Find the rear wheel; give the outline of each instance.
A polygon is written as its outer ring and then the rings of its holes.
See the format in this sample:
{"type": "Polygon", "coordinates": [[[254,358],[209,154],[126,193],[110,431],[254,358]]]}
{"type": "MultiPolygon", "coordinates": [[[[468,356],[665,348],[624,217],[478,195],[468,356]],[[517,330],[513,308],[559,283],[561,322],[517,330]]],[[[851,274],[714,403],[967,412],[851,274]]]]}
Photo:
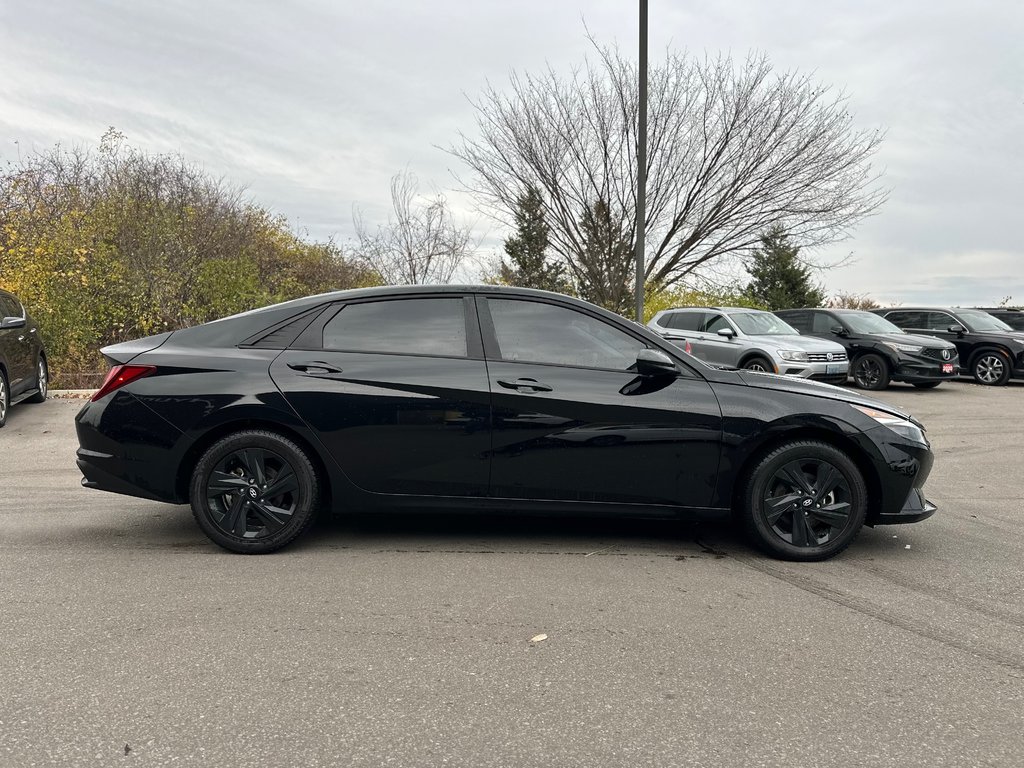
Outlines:
{"type": "Polygon", "coordinates": [[[208,537],[223,548],[239,553],[258,554],[274,551],[288,544],[302,533],[314,519],[319,489],[319,482],[311,461],[302,448],[281,435],[264,431],[244,431],[224,437],[207,450],[194,469],[190,486],[190,499],[194,516],[208,537]]]}
{"type": "Polygon", "coordinates": [[[4,371],[0,369],[0,429],[5,425],[10,404],[10,398],[8,382],[4,371]]]}
{"type": "Polygon", "coordinates": [[[853,366],[853,378],[858,387],[868,390],[881,390],[888,387],[890,379],[889,366],[885,359],[879,355],[871,353],[858,357],[853,366]]]}
{"type": "Polygon", "coordinates": [[[743,494],[743,506],[739,513],[747,534],[755,545],[772,555],[785,559],[799,561],[823,560],[841,552],[855,539],[865,521],[867,506],[867,489],[860,471],[846,454],[829,444],[815,441],[799,441],[784,444],[761,459],[750,473],[743,494]]]}
{"type": "Polygon", "coordinates": [[[1006,384],[1010,377],[1010,364],[1008,358],[999,351],[987,351],[979,354],[972,364],[971,372],[975,380],[980,384],[990,386],[998,386],[1006,384]]]}
{"type": "Polygon", "coordinates": [[[26,402],[33,403],[41,403],[45,401],[48,394],[48,367],[44,357],[40,357],[37,363],[37,392],[26,400],[26,402]]]}
{"type": "Polygon", "coordinates": [[[747,370],[774,373],[775,369],[774,367],[768,359],[761,356],[754,356],[744,362],[743,368],[747,370]]]}

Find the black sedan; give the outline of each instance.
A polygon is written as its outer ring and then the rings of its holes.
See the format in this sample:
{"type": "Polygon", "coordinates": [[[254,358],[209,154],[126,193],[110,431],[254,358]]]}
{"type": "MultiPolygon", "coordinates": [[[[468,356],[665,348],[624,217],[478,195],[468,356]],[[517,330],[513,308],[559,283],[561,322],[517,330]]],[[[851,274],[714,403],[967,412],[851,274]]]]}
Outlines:
{"type": "Polygon", "coordinates": [[[0,429],[6,424],[10,406],[22,401],[39,403],[46,399],[48,388],[48,371],[45,348],[38,328],[21,303],[13,294],[0,289],[0,429]]]}
{"type": "Polygon", "coordinates": [[[733,515],[755,544],[774,555],[795,560],[822,560],[845,549],[863,526],[923,520],[935,511],[921,490],[934,461],[921,424],[890,406],[832,386],[767,374],[710,368],[636,323],[579,300],[539,291],[490,287],[416,287],[356,290],[315,296],[103,349],[113,367],[104,385],[76,417],[84,486],[174,503],[190,503],[198,524],[213,541],[232,552],[257,553],[279,549],[305,530],[318,510],[419,509],[715,518],[733,515]]]}
{"type": "Polygon", "coordinates": [[[960,372],[958,350],[953,344],[928,335],[911,335],[876,314],[863,310],[807,308],[775,311],[777,315],[804,334],[827,339],[840,343],[847,351],[850,362],[850,371],[857,386],[863,389],[880,390],[887,388],[891,381],[907,382],[919,388],[934,388],[944,381],[956,379],[960,372]]]}

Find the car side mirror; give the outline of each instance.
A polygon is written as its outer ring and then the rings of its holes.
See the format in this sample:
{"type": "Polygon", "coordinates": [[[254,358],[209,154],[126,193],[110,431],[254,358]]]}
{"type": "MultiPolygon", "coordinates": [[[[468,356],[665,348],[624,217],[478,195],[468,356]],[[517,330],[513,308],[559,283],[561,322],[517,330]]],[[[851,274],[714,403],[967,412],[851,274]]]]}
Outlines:
{"type": "Polygon", "coordinates": [[[839,325],[835,325],[830,329],[833,334],[842,337],[846,337],[847,333],[845,328],[839,325]]]}
{"type": "Polygon", "coordinates": [[[730,339],[736,335],[733,329],[727,327],[721,329],[717,331],[717,335],[730,339]]]}
{"type": "Polygon", "coordinates": [[[948,332],[956,334],[959,336],[963,336],[967,330],[964,327],[958,324],[954,324],[948,327],[948,332]]]}
{"type": "Polygon", "coordinates": [[[646,348],[639,351],[636,360],[636,369],[638,374],[648,376],[658,376],[675,375],[679,373],[679,369],[670,357],[660,350],[646,348]]]}
{"type": "Polygon", "coordinates": [[[26,320],[22,317],[17,317],[12,316],[8,317],[4,317],[0,323],[0,329],[17,328],[26,326],[26,320]]]}

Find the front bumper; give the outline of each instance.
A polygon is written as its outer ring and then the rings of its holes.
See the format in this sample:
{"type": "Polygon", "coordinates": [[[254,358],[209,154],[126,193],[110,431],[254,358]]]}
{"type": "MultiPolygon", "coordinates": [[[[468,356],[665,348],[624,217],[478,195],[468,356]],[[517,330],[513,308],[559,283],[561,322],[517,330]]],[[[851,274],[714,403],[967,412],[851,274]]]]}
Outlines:
{"type": "Polygon", "coordinates": [[[937,507],[926,499],[921,488],[912,488],[903,506],[897,513],[880,513],[873,525],[901,524],[921,521],[931,516],[937,511],[937,507]]]}
{"type": "Polygon", "coordinates": [[[849,369],[849,360],[838,360],[830,362],[795,362],[776,359],[775,363],[778,367],[778,373],[795,376],[833,384],[841,384],[847,381],[849,369]]]}
{"type": "Polygon", "coordinates": [[[942,360],[926,355],[912,355],[906,354],[898,356],[892,376],[893,380],[911,383],[916,382],[931,382],[957,379],[961,372],[958,356],[952,356],[950,360],[942,360]],[[951,366],[951,370],[943,373],[943,365],[951,366]]]}

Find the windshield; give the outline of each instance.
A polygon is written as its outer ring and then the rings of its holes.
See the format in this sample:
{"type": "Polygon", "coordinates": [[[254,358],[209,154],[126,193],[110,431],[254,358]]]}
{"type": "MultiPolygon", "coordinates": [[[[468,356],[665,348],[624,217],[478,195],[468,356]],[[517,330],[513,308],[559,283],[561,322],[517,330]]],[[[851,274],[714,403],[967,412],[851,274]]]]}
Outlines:
{"type": "Polygon", "coordinates": [[[730,313],[729,317],[745,335],[800,335],[794,328],[775,315],[765,312],[740,312],[738,313],[730,313]]]}
{"type": "Polygon", "coordinates": [[[836,315],[854,332],[861,334],[905,334],[903,330],[889,321],[877,315],[870,313],[852,312],[848,313],[840,312],[836,315]]]}
{"type": "Polygon", "coordinates": [[[993,331],[1009,331],[1013,330],[1010,326],[997,318],[985,312],[974,310],[958,310],[957,313],[967,326],[968,330],[976,332],[993,331]]]}

